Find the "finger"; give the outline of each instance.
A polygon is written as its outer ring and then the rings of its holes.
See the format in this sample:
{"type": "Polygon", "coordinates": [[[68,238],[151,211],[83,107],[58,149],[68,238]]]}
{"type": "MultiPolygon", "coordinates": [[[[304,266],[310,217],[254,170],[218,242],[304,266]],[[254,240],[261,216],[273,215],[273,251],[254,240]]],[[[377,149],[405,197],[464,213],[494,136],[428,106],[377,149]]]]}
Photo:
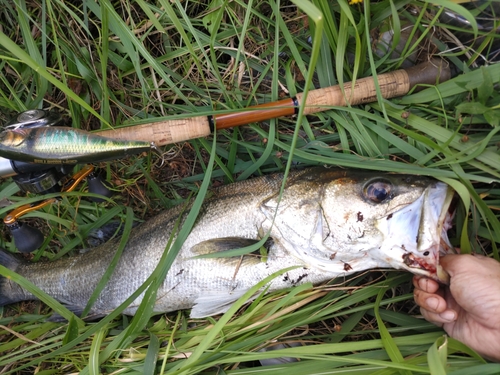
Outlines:
{"type": "Polygon", "coordinates": [[[422,290],[429,293],[436,293],[439,289],[439,284],[435,281],[426,277],[418,276],[414,276],[413,279],[413,283],[414,287],[422,290]]]}
{"type": "Polygon", "coordinates": [[[429,311],[437,314],[442,313],[448,309],[447,303],[443,297],[437,294],[433,293],[428,293],[420,289],[414,289],[414,299],[417,304],[421,307],[429,311]]]}
{"type": "Polygon", "coordinates": [[[431,323],[435,324],[436,326],[441,327],[444,325],[444,322],[440,322],[439,319],[439,315],[428,311],[423,308],[420,308],[420,312],[424,319],[431,323]]]}
{"type": "Polygon", "coordinates": [[[451,323],[455,321],[457,317],[457,313],[453,310],[449,309],[440,314],[429,311],[423,308],[420,309],[420,310],[423,317],[428,321],[440,327],[447,323],[451,323]]]}

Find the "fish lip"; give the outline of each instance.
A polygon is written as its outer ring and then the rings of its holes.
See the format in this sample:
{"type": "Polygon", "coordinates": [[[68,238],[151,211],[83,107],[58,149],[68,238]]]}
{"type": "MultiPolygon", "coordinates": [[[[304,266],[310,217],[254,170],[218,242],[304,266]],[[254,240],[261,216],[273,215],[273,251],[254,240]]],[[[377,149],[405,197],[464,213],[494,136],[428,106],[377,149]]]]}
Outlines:
{"type": "Polygon", "coordinates": [[[443,284],[448,285],[450,277],[446,271],[442,267],[439,263],[439,258],[435,259],[438,261],[436,263],[432,262],[429,263],[425,258],[418,257],[411,253],[405,253],[403,256],[403,262],[408,268],[412,273],[428,277],[443,284]]]}
{"type": "Polygon", "coordinates": [[[403,262],[412,273],[422,275],[430,278],[442,284],[448,285],[450,280],[449,274],[443,269],[439,261],[441,255],[456,254],[456,250],[450,243],[446,232],[453,226],[452,223],[456,210],[458,202],[458,195],[448,186],[446,197],[437,223],[440,236],[439,244],[435,244],[427,249],[418,249],[424,253],[428,252],[432,255],[431,260],[419,257],[410,252],[403,254],[403,262]]]}

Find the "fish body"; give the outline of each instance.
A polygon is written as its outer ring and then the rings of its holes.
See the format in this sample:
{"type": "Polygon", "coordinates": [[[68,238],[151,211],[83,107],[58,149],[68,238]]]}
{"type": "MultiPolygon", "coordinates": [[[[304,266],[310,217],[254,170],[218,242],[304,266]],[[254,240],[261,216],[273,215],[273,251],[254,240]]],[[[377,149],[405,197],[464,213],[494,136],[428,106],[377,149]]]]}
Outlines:
{"type": "Polygon", "coordinates": [[[124,141],[100,136],[78,129],[57,126],[47,127],[32,127],[8,129],[0,133],[0,156],[13,160],[43,164],[74,164],[95,162],[125,157],[125,156],[151,150],[152,145],[148,142],[138,141],[124,141]]]}
{"type": "MultiPolygon", "coordinates": [[[[290,172],[281,201],[278,197],[283,175],[277,174],[228,185],[213,190],[202,206],[196,222],[158,291],[154,309],[157,313],[190,308],[192,317],[203,317],[223,312],[236,300],[257,283],[273,273],[294,266],[298,267],[274,279],[269,286],[269,290],[277,290],[308,282],[316,284],[338,277],[372,268],[399,268],[445,281],[446,275],[438,264],[439,253],[451,248],[446,233],[451,221],[450,204],[454,192],[445,184],[425,177],[369,172],[358,172],[320,168],[290,172]],[[266,259],[250,255],[232,258],[201,258],[197,256],[243,247],[262,239],[269,232],[266,259]]],[[[92,314],[105,315],[118,306],[138,288],[154,270],[161,257],[179,217],[183,220],[189,210],[178,207],[166,211],[134,229],[112,276],[92,308],[92,314]]],[[[118,240],[112,240],[85,253],[52,262],[22,263],[2,252],[0,262],[13,269],[49,294],[77,311],[83,309],[118,248],[118,240]]],[[[30,294],[6,279],[0,279],[0,305],[35,298],[30,294]]],[[[141,300],[140,296],[124,313],[134,314],[141,300]]]]}

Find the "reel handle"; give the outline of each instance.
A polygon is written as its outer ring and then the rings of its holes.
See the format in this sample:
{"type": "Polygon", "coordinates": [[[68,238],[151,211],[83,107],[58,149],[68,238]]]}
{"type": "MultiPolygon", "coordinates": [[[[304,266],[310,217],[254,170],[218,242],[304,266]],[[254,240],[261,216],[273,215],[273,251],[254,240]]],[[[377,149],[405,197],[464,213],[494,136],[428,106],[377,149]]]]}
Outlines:
{"type": "MultiPolygon", "coordinates": [[[[98,174],[92,171],[87,177],[88,188],[89,192],[101,195],[108,198],[112,196],[112,191],[108,189],[98,174]]],[[[91,200],[98,203],[106,201],[102,198],[92,197],[91,200]]]]}
{"type": "Polygon", "coordinates": [[[17,221],[9,225],[7,225],[13,237],[15,246],[20,252],[25,253],[30,253],[36,250],[42,245],[44,241],[44,237],[42,233],[37,229],[25,224],[19,223],[17,221]]]}

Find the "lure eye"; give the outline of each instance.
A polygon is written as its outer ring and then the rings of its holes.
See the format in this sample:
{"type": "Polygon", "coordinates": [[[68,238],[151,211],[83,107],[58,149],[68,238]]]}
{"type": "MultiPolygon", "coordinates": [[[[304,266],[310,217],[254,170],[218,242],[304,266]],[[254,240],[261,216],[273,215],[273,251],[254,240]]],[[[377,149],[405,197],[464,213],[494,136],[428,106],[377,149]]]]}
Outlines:
{"type": "Polygon", "coordinates": [[[15,147],[19,146],[25,141],[25,137],[21,134],[17,132],[11,131],[4,131],[0,133],[0,144],[9,147],[15,147]]]}
{"type": "Polygon", "coordinates": [[[387,199],[391,197],[392,185],[391,183],[385,180],[376,180],[378,181],[373,181],[367,184],[364,189],[364,194],[367,199],[374,203],[381,203],[387,199]]]}

